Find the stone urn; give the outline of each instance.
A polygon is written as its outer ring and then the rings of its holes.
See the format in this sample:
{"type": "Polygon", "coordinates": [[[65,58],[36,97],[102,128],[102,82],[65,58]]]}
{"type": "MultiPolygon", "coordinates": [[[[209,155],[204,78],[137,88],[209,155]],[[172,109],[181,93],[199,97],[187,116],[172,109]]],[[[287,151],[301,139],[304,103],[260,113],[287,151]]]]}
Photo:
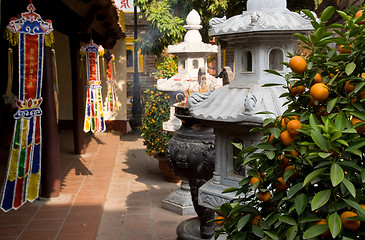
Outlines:
{"type": "Polygon", "coordinates": [[[198,216],[200,223],[200,228],[198,232],[200,236],[194,236],[193,229],[189,230],[189,226],[196,226],[196,224],[190,224],[191,220],[196,222],[196,219],[190,219],[180,224],[177,230],[178,239],[210,239],[214,234],[215,223],[208,223],[206,222],[214,218],[215,214],[211,209],[198,205],[198,188],[208,181],[213,175],[215,160],[215,152],[214,141],[215,137],[213,132],[213,128],[206,126],[202,121],[192,117],[187,107],[175,104],[175,116],[181,120],[182,124],[181,128],[177,130],[171,140],[169,141],[167,151],[167,158],[169,166],[175,175],[180,177],[184,181],[188,181],[189,183],[194,208],[198,216]]]}

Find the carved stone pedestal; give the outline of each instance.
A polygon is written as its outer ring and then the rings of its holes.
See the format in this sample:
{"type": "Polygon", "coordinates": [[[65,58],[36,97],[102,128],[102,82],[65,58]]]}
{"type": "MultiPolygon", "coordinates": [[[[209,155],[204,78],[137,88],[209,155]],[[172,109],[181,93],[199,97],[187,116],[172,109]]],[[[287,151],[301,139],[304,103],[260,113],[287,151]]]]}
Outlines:
{"type": "Polygon", "coordinates": [[[179,214],[185,216],[192,215],[196,215],[196,214],[192,200],[189,183],[185,180],[182,180],[182,182],[180,188],[169,194],[162,202],[162,208],[179,214]]]}
{"type": "MultiPolygon", "coordinates": [[[[215,215],[214,210],[198,205],[198,189],[209,179],[213,176],[215,158],[214,139],[215,137],[212,128],[205,126],[201,121],[191,117],[188,108],[184,107],[175,106],[175,115],[182,121],[182,125],[180,129],[176,131],[173,137],[168,144],[168,151],[167,159],[170,167],[176,176],[179,176],[182,180],[189,181],[190,190],[193,204],[199,219],[200,239],[210,239],[214,234],[215,223],[207,223],[209,220],[214,219],[215,215]]],[[[187,226],[198,227],[193,224],[185,224],[185,227],[177,227],[178,235],[181,240],[195,238],[183,238],[183,236],[187,236],[191,230],[187,226]]]]}

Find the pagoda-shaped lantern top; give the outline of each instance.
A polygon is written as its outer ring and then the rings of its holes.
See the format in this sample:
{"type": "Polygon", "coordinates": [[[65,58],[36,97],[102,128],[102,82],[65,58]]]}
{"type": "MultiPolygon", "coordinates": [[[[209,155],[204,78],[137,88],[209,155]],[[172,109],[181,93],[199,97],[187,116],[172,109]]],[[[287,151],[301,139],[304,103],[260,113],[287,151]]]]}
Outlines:
{"type": "Polygon", "coordinates": [[[216,45],[209,44],[202,42],[202,37],[199,31],[202,27],[200,24],[201,20],[200,16],[197,11],[193,9],[188,15],[186,19],[186,25],[183,26],[187,30],[183,42],[176,45],[169,45],[167,51],[167,52],[179,57],[178,66],[178,73],[169,79],[162,79],[158,80],[157,85],[158,90],[165,91],[179,91],[183,92],[189,89],[191,91],[198,91],[199,89],[198,75],[200,69],[204,69],[208,88],[212,90],[218,87],[222,86],[221,80],[214,77],[207,72],[208,60],[209,56],[218,52],[218,49],[216,45]]]}
{"type": "Polygon", "coordinates": [[[256,114],[259,112],[268,111],[280,116],[285,110],[282,104],[286,101],[278,96],[286,91],[282,86],[262,87],[263,84],[276,83],[286,84],[285,79],[264,71],[266,69],[272,69],[284,75],[289,72],[288,68],[280,63],[289,61],[286,52],[294,53],[298,44],[297,39],[293,37],[293,33],[304,33],[313,29],[311,20],[298,13],[293,12],[287,9],[286,0],[247,0],[247,11],[243,11],[242,14],[228,18],[213,18],[210,22],[210,35],[225,41],[234,48],[234,80],[229,84],[212,92],[191,94],[188,102],[190,111],[193,117],[203,120],[214,127],[216,156],[214,177],[199,189],[199,204],[208,207],[216,207],[233,198],[233,194],[222,194],[222,191],[229,187],[237,187],[240,180],[245,177],[246,169],[235,169],[235,150],[231,142],[240,142],[247,147],[257,142],[263,134],[249,131],[254,127],[262,125],[264,119],[274,115],[256,114]]]}

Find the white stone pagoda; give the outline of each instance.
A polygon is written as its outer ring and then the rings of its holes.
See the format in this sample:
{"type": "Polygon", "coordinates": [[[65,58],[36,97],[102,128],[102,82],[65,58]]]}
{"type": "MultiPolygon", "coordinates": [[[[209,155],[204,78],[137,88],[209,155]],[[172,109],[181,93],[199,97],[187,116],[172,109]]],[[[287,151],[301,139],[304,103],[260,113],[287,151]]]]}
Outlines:
{"type": "Polygon", "coordinates": [[[313,29],[310,20],[300,14],[291,11],[286,8],[286,0],[248,0],[247,11],[243,11],[242,14],[229,18],[213,18],[210,22],[210,35],[225,41],[234,46],[234,60],[235,64],[234,73],[235,79],[229,84],[212,92],[192,94],[189,98],[189,108],[193,117],[203,120],[208,124],[214,127],[216,156],[214,177],[199,189],[199,204],[208,207],[213,208],[231,200],[235,194],[222,194],[222,191],[230,187],[238,187],[238,183],[246,176],[245,169],[236,169],[234,156],[237,154],[231,142],[241,142],[245,148],[257,142],[260,138],[261,134],[249,132],[252,127],[261,126],[265,118],[274,117],[256,112],[269,111],[281,116],[285,110],[283,104],[285,100],[278,97],[286,91],[282,86],[272,87],[262,87],[263,84],[274,83],[285,83],[284,78],[265,72],[264,69],[273,69],[282,74],[286,74],[289,70],[280,62],[288,61],[287,52],[295,53],[298,42],[292,35],[297,32],[304,33],[313,29]]]}
{"type": "Polygon", "coordinates": [[[200,25],[201,21],[200,16],[196,10],[192,10],[188,15],[186,19],[186,24],[184,27],[187,31],[184,38],[184,41],[180,44],[168,46],[167,52],[174,55],[178,56],[179,59],[178,64],[178,73],[170,78],[168,79],[162,79],[158,80],[157,85],[158,90],[163,91],[178,91],[183,92],[189,89],[190,91],[197,92],[199,91],[199,86],[198,77],[199,69],[205,69],[207,84],[209,89],[213,90],[222,85],[221,80],[210,75],[207,71],[208,62],[207,61],[209,56],[218,52],[218,49],[216,45],[209,44],[202,42],[202,38],[199,30],[203,27],[200,25]]]}

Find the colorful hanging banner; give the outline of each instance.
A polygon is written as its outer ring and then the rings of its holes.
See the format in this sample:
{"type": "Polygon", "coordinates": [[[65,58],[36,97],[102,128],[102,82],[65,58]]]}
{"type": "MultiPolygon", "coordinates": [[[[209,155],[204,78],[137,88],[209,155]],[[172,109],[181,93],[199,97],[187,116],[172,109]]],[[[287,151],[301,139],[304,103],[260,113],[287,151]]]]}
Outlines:
{"type": "Polygon", "coordinates": [[[31,202],[38,198],[41,172],[41,146],[42,142],[41,127],[41,119],[42,111],[40,107],[42,100],[41,94],[43,74],[44,48],[44,44],[50,46],[53,42],[53,26],[50,20],[43,21],[40,15],[36,13],[34,5],[31,2],[27,7],[28,12],[21,13],[21,18],[11,18],[6,30],[6,37],[14,47],[18,43],[19,55],[19,92],[17,104],[18,109],[14,116],[15,120],[15,124],[9,157],[8,170],[1,197],[1,209],[6,212],[12,209],[17,209],[23,205],[27,200],[31,202]]]}
{"type": "Polygon", "coordinates": [[[107,65],[106,74],[108,88],[106,100],[105,105],[106,103],[106,110],[111,112],[120,110],[117,104],[117,99],[115,89],[115,84],[114,80],[116,75],[115,72],[115,57],[113,54],[107,53],[104,56],[106,60],[106,67],[107,65]]]}
{"type": "Polygon", "coordinates": [[[103,113],[102,95],[101,91],[100,72],[100,65],[99,56],[102,56],[104,53],[104,48],[100,45],[96,45],[91,39],[88,45],[82,46],[81,51],[82,55],[85,55],[86,59],[87,83],[86,87],[87,91],[84,127],[84,132],[89,132],[90,130],[94,133],[95,132],[105,132],[105,125],[103,113]]]}

